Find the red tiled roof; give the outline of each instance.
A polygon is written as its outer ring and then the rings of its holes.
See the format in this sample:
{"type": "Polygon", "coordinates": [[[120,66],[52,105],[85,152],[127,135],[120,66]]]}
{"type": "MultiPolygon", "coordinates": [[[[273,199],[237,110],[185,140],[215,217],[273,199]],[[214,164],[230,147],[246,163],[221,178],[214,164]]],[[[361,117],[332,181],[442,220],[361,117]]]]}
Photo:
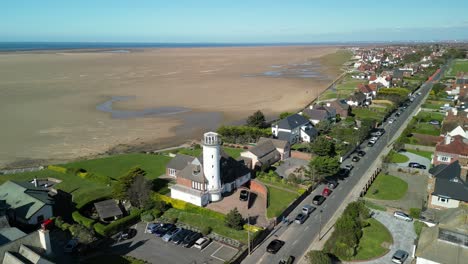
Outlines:
{"type": "Polygon", "coordinates": [[[458,135],[453,137],[453,141],[451,143],[447,144],[446,144],[442,140],[442,142],[436,145],[436,151],[441,152],[455,154],[468,156],[468,144],[464,142],[463,143],[463,138],[458,135]]]}
{"type": "Polygon", "coordinates": [[[376,75],[372,75],[370,78],[370,81],[373,81],[377,79],[376,75]]]}

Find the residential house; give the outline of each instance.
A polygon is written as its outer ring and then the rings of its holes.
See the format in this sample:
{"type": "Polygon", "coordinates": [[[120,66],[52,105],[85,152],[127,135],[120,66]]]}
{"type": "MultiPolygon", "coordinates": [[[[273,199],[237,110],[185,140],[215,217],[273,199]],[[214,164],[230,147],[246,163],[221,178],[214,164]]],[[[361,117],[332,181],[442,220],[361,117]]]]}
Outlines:
{"type": "Polygon", "coordinates": [[[348,117],[349,116],[351,112],[351,108],[344,99],[340,99],[338,100],[328,101],[327,103],[327,107],[329,107],[335,109],[337,116],[344,118],[348,117]]]}
{"type": "Polygon", "coordinates": [[[193,157],[188,155],[182,154],[177,154],[166,166],[166,176],[170,176],[175,178],[177,174],[189,164],[193,161],[193,157]]]}
{"type": "Polygon", "coordinates": [[[330,107],[330,104],[328,104],[323,106],[321,105],[310,105],[310,106],[298,114],[300,114],[307,117],[314,125],[318,124],[320,121],[329,120],[330,120],[336,117],[336,111],[335,109],[330,107]]]}
{"type": "Polygon", "coordinates": [[[10,221],[18,222],[18,223],[30,225],[36,225],[41,223],[46,219],[53,217],[53,206],[54,202],[48,189],[41,187],[29,182],[23,182],[7,181],[0,186],[0,201],[3,200],[8,207],[7,214],[10,221]]]}
{"type": "Polygon", "coordinates": [[[465,97],[467,95],[468,81],[468,73],[465,73],[461,72],[457,74],[456,79],[453,83],[452,86],[452,90],[457,90],[459,93],[461,97],[465,97]]]}
{"type": "Polygon", "coordinates": [[[192,157],[191,162],[187,164],[184,168],[176,172],[176,184],[170,187],[172,198],[178,199],[200,206],[204,206],[211,202],[216,202],[221,200],[223,194],[231,191],[249,182],[251,177],[250,170],[244,160],[235,160],[224,152],[221,147],[221,140],[218,134],[214,132],[206,132],[202,140],[203,151],[201,157],[192,157]]]}
{"type": "Polygon", "coordinates": [[[389,77],[379,76],[374,79],[369,81],[369,84],[380,84],[385,87],[388,88],[390,87],[390,82],[391,78],[389,77]]]}
{"type": "Polygon", "coordinates": [[[468,226],[466,220],[468,213],[468,209],[464,208],[458,208],[456,209],[447,210],[445,214],[443,214],[438,224],[430,227],[423,228],[419,238],[415,252],[416,260],[416,264],[460,264],[465,263],[468,258],[468,226]]]}
{"type": "Polygon", "coordinates": [[[41,229],[28,234],[24,233],[18,229],[14,228],[2,228],[0,231],[0,257],[1,263],[8,264],[30,263],[47,264],[54,264],[46,257],[53,257],[50,237],[49,230],[41,229]]]}
{"type": "Polygon", "coordinates": [[[251,160],[251,169],[260,168],[263,166],[270,166],[278,161],[283,160],[290,157],[290,145],[288,141],[268,138],[261,137],[255,146],[246,151],[241,153],[241,157],[247,158],[251,160]]]}
{"type": "Polygon", "coordinates": [[[467,177],[466,161],[465,159],[463,168],[458,160],[448,164],[440,164],[430,169],[429,171],[435,178],[428,184],[433,188],[429,202],[429,207],[438,209],[455,208],[459,207],[459,205],[468,203],[468,186],[467,177]]]}
{"type": "Polygon", "coordinates": [[[303,116],[298,114],[294,114],[283,119],[278,122],[272,126],[272,133],[274,137],[278,139],[288,141],[291,145],[299,142],[311,142],[318,134],[317,130],[313,127],[311,122],[303,116]]]}
{"type": "Polygon", "coordinates": [[[368,104],[367,102],[367,98],[365,94],[361,92],[355,92],[347,98],[346,103],[351,106],[364,106],[368,104]]]}
{"type": "Polygon", "coordinates": [[[468,140],[462,136],[458,135],[451,136],[449,132],[449,134],[445,135],[444,140],[436,145],[432,162],[432,164],[436,165],[443,164],[449,164],[462,158],[468,158],[468,140]]]}
{"type": "Polygon", "coordinates": [[[100,202],[94,203],[95,208],[100,219],[105,222],[110,222],[118,219],[122,217],[123,215],[122,209],[120,207],[117,201],[116,201],[112,199],[108,199],[110,200],[105,200],[100,202]]]}
{"type": "MultiPolygon", "coordinates": [[[[358,91],[362,93],[366,96],[366,100],[371,100],[376,97],[377,93],[376,89],[372,89],[369,84],[358,84],[358,91]]],[[[376,86],[377,85],[373,86],[376,87],[376,86]]]]}

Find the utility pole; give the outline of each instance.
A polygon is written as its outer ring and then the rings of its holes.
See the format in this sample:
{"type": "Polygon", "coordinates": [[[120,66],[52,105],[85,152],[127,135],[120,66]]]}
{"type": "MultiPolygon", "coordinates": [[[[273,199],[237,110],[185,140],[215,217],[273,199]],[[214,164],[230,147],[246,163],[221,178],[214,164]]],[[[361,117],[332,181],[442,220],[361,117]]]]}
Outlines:
{"type": "Polygon", "coordinates": [[[323,210],[320,210],[319,213],[319,242],[322,238],[321,236],[322,220],[322,214],[323,210]]]}

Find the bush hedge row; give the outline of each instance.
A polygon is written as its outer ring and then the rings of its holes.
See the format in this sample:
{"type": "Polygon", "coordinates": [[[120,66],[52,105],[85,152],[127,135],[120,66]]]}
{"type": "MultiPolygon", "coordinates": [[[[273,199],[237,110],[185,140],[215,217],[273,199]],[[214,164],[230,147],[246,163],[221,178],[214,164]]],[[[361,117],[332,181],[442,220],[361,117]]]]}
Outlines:
{"type": "Polygon", "coordinates": [[[75,211],[72,213],[72,217],[75,222],[86,227],[87,228],[92,228],[92,227],[96,220],[88,218],[80,214],[79,211],[75,211]]]}
{"type": "Polygon", "coordinates": [[[98,223],[94,224],[94,228],[96,232],[97,233],[105,237],[108,237],[120,231],[129,225],[134,223],[140,220],[140,215],[142,211],[140,210],[134,210],[127,216],[119,219],[107,225],[101,224],[103,223],[98,223]]]}
{"type": "Polygon", "coordinates": [[[62,166],[53,165],[49,165],[48,164],[47,169],[61,173],[65,173],[67,172],[67,168],[61,167],[62,166]]]}
{"type": "Polygon", "coordinates": [[[202,215],[224,221],[225,219],[225,215],[205,208],[196,206],[192,204],[185,202],[181,200],[175,199],[172,198],[158,193],[154,193],[153,195],[153,199],[166,202],[166,203],[171,205],[173,208],[202,215]]]}

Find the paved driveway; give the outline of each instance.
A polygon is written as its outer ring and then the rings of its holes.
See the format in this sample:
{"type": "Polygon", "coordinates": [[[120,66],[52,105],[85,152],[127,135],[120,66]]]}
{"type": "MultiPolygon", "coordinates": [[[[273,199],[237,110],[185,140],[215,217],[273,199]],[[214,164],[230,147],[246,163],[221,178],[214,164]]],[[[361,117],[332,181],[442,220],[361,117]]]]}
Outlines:
{"type": "Polygon", "coordinates": [[[309,161],[295,158],[289,158],[287,159],[286,159],[277,167],[276,171],[278,175],[284,178],[286,178],[292,173],[294,173],[294,170],[299,168],[303,166],[307,168],[309,161]]]}
{"type": "Polygon", "coordinates": [[[392,214],[385,212],[378,211],[374,211],[374,218],[380,222],[389,230],[392,235],[393,239],[393,243],[390,248],[390,251],[384,256],[380,258],[369,261],[360,262],[358,263],[381,264],[385,264],[392,263],[391,259],[394,253],[399,249],[406,250],[409,254],[409,256],[405,263],[411,263],[412,259],[411,257],[414,243],[415,238],[416,240],[416,235],[414,231],[413,222],[408,222],[394,218],[392,214]]]}
{"type": "Polygon", "coordinates": [[[408,160],[410,161],[402,163],[398,163],[398,165],[404,167],[408,167],[409,162],[416,162],[418,163],[426,166],[427,170],[429,169],[431,164],[430,160],[426,158],[415,154],[410,152],[401,152],[399,153],[406,156],[410,159],[408,160]]]}

